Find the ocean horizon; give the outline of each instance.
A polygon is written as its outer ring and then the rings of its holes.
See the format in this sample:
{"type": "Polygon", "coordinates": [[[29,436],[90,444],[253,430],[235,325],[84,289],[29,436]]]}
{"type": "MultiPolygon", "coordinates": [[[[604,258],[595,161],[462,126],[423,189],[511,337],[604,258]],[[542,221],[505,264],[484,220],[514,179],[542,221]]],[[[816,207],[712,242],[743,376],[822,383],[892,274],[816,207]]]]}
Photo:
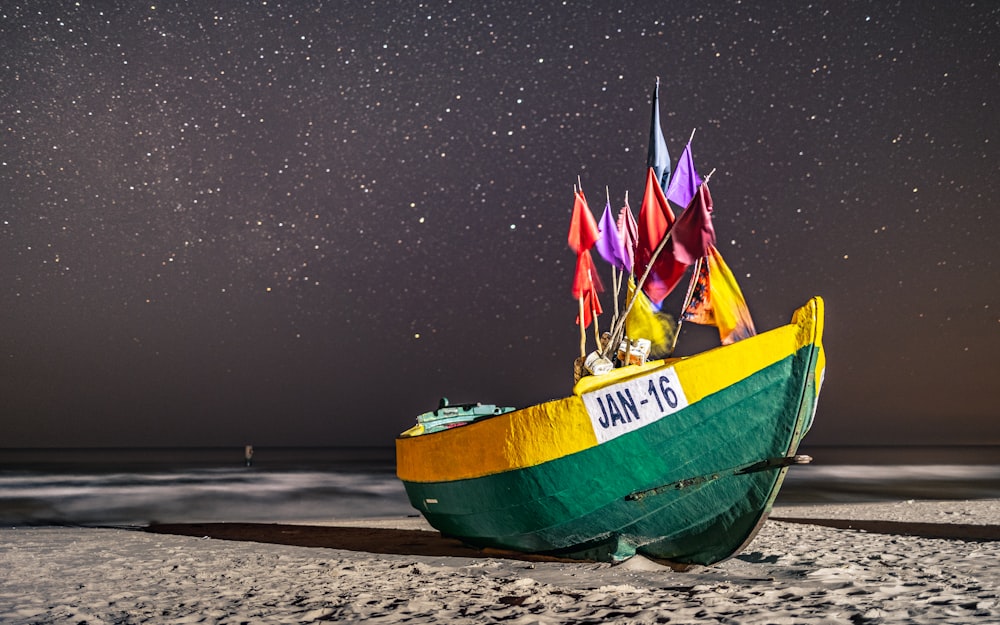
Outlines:
{"type": "MultiPolygon", "coordinates": [[[[155,522],[262,521],[334,521],[338,519],[416,516],[396,475],[393,447],[255,447],[251,466],[246,466],[243,446],[224,447],[128,448],[0,448],[0,526],[78,525],[144,525],[155,522]]],[[[974,446],[804,446],[798,452],[814,457],[812,464],[791,466],[776,503],[785,505],[926,499],[941,500],[1000,498],[1000,446],[978,445],[974,446]]]]}

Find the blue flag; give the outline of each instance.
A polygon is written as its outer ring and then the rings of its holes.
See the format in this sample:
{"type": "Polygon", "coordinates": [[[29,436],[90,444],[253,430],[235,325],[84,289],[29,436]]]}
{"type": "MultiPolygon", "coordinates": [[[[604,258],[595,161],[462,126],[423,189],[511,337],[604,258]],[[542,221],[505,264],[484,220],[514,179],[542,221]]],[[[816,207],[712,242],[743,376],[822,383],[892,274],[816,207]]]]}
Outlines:
{"type": "Polygon", "coordinates": [[[661,188],[665,193],[668,186],[671,172],[671,161],[661,128],[660,121],[658,97],[659,79],[658,77],[654,88],[647,160],[647,168],[652,168],[661,188]]]}

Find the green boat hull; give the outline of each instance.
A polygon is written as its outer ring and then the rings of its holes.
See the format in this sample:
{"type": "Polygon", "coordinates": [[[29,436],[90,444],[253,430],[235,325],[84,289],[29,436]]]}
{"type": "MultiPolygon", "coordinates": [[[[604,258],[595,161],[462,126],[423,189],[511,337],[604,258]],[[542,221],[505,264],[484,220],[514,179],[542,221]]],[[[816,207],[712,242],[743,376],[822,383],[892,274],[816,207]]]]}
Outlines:
{"type": "Polygon", "coordinates": [[[822,374],[823,358],[818,336],[786,356],[694,402],[680,410],[630,432],[570,454],[528,466],[468,478],[431,481],[403,480],[409,499],[437,530],[476,546],[599,560],[622,560],[637,553],[680,563],[710,564],[737,554],[755,535],[773,503],[790,460],[812,422],[822,374]]]}

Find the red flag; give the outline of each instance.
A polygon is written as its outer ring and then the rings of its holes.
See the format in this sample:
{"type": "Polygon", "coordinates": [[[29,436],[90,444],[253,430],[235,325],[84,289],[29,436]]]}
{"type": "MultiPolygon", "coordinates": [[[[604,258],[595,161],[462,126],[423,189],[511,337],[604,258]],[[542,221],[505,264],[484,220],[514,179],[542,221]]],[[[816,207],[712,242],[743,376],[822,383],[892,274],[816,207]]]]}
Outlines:
{"type": "Polygon", "coordinates": [[[677,262],[686,265],[694,264],[697,259],[705,256],[708,252],[709,248],[715,245],[716,240],[712,218],[713,205],[707,182],[698,187],[697,192],[688,208],[680,215],[672,232],[673,255],[677,262]]]}
{"type": "Polygon", "coordinates": [[[635,273],[640,276],[645,270],[655,249],[674,221],[674,216],[659,186],[654,169],[649,167],[644,195],[637,225],[637,237],[635,257],[635,273]]]}
{"type": "Polygon", "coordinates": [[[568,238],[569,247],[577,253],[577,263],[572,290],[574,298],[583,300],[583,319],[578,318],[576,323],[583,323],[584,328],[589,326],[595,314],[602,312],[597,293],[603,289],[596,272],[590,250],[600,237],[599,229],[582,191],[582,189],[575,192],[574,206],[568,238]]]}
{"type": "Polygon", "coordinates": [[[575,198],[568,238],[569,247],[578,254],[591,248],[598,239],[600,235],[598,226],[582,191],[575,191],[575,198]]]}
{"type": "MultiPolygon", "coordinates": [[[[597,293],[604,290],[594,266],[592,257],[588,249],[579,254],[573,286],[573,296],[577,299],[583,298],[584,317],[583,322],[584,327],[589,327],[594,315],[599,314],[603,312],[597,293]]],[[[580,319],[578,314],[576,323],[580,324],[580,319]]]]}
{"type": "MultiPolygon", "coordinates": [[[[583,328],[589,327],[595,316],[603,313],[599,298],[593,291],[587,291],[584,295],[583,309],[584,311],[583,328]]],[[[579,313],[576,319],[576,324],[580,323],[579,313]]]]}
{"type": "Polygon", "coordinates": [[[604,288],[597,274],[590,251],[586,250],[578,255],[576,270],[574,278],[572,294],[574,298],[578,298],[590,291],[603,292],[604,288]]]}
{"type": "MultiPolygon", "coordinates": [[[[674,222],[674,215],[657,180],[653,169],[649,168],[647,176],[646,187],[638,222],[638,239],[636,247],[634,274],[641,277],[649,264],[655,250],[674,222]]],[[[682,278],[686,265],[676,263],[668,240],[667,245],[658,257],[641,288],[654,303],[660,304],[682,278]]]]}

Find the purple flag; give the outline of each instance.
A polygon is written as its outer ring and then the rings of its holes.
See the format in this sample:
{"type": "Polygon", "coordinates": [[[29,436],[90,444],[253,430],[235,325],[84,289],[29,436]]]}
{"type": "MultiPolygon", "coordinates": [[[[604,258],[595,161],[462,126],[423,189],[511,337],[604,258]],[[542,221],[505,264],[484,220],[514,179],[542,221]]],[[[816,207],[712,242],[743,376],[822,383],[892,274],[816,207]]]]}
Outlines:
{"type": "Polygon", "coordinates": [[[596,242],[596,248],[604,260],[617,269],[626,269],[626,254],[623,248],[623,242],[617,227],[616,221],[611,210],[610,201],[608,201],[599,224],[600,235],[596,242]]]}
{"type": "Polygon", "coordinates": [[[703,183],[695,168],[691,152],[691,144],[688,142],[677,164],[666,191],[666,197],[678,205],[686,208],[697,193],[698,187],[703,183]]]}

